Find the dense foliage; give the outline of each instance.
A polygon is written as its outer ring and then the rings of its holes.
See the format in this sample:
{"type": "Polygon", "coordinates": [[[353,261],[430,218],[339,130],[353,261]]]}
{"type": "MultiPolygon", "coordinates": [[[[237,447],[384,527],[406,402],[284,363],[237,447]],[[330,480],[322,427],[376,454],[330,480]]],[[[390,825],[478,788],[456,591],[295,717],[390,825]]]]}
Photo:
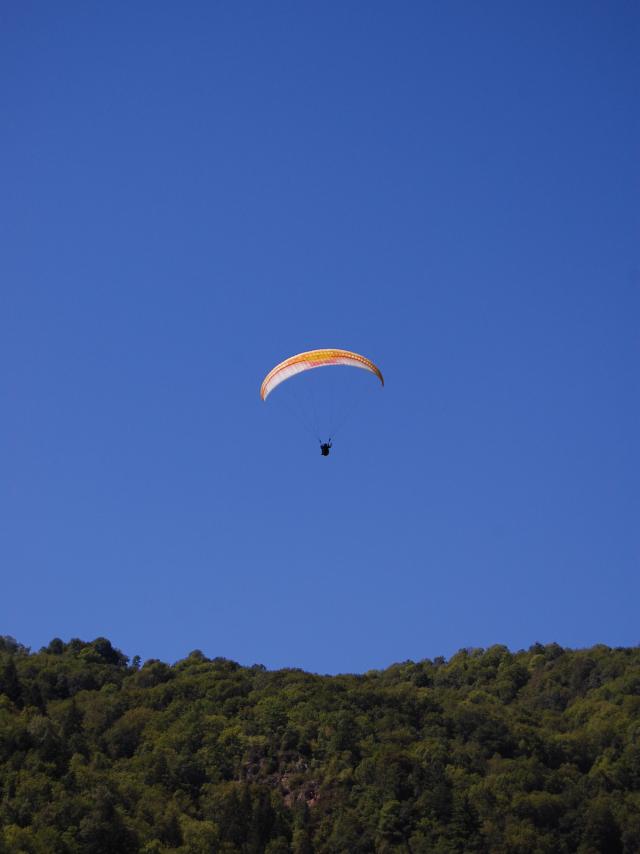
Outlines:
{"type": "Polygon", "coordinates": [[[408,662],[363,675],[319,676],[297,670],[267,671],[261,666],[244,667],[225,659],[208,659],[198,651],[171,667],[157,660],[130,662],[105,639],[64,643],[56,639],[35,655],[6,636],[0,645],[0,852],[44,854],[138,852],[256,852],[306,854],[313,852],[532,852],[596,854],[640,852],[640,650],[596,647],[578,652],[542,644],[514,654],[503,646],[458,652],[453,658],[408,662]]]}

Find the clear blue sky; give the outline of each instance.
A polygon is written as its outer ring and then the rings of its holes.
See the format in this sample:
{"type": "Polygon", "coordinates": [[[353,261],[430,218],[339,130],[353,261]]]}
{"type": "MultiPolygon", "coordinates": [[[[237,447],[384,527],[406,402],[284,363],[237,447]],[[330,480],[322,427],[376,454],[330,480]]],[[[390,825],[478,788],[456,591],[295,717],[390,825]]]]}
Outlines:
{"type": "Polygon", "coordinates": [[[15,3],[0,8],[0,630],[37,649],[52,638],[107,636],[127,654],[175,660],[198,648],[210,656],[325,672],[364,670],[490,644],[634,645],[640,642],[639,347],[640,309],[639,170],[640,10],[636,2],[176,3],[15,3]],[[325,460],[274,394],[264,405],[257,394],[264,373],[287,354],[325,345],[357,349],[381,365],[387,385],[372,392],[325,460]]]}

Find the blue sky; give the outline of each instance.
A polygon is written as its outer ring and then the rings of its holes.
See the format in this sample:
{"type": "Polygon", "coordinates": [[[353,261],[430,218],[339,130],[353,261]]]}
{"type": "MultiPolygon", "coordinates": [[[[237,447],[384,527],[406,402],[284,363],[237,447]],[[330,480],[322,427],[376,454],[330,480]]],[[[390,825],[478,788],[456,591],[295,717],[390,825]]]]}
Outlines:
{"type": "Polygon", "coordinates": [[[0,527],[0,630],[37,649],[52,638],[107,636],[127,654],[176,660],[198,647],[207,655],[324,672],[360,671],[497,643],[520,649],[538,641],[574,646],[638,644],[639,576],[639,152],[640,13],[636,3],[614,3],[138,3],[5,3],[0,11],[0,527]],[[286,355],[321,346],[348,347],[376,360],[386,377],[383,391],[366,373],[330,368],[324,376],[347,396],[356,379],[363,398],[327,460],[289,412],[278,390],[264,405],[257,394],[265,372],[286,355]]]}

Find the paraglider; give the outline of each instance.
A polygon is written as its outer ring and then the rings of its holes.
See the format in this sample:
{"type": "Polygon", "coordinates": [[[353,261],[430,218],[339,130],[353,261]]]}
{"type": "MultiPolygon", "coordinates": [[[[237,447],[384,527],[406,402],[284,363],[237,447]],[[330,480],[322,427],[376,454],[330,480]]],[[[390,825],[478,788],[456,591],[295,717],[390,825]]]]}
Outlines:
{"type": "MultiPolygon", "coordinates": [[[[317,349],[303,352],[290,357],[277,364],[266,376],[261,384],[260,395],[263,402],[281,383],[302,372],[317,368],[333,366],[343,366],[359,368],[375,375],[384,387],[383,375],[379,369],[373,362],[362,355],[348,350],[335,348],[317,349]]],[[[327,442],[320,441],[321,456],[328,456],[333,443],[330,438],[327,442]]]]}

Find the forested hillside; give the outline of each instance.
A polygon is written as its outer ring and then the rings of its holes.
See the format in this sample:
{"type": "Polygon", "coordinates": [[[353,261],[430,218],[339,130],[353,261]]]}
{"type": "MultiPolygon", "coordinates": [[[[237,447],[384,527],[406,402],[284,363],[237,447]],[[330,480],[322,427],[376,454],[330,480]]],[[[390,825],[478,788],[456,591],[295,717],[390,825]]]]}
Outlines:
{"type": "Polygon", "coordinates": [[[408,852],[532,852],[596,854],[640,852],[640,650],[604,647],[573,651],[551,644],[512,654],[504,646],[461,651],[451,658],[408,662],[362,675],[320,676],[296,670],[269,671],[195,653],[171,666],[156,660],[131,662],[102,637],[92,642],[54,640],[37,654],[6,637],[0,643],[0,851],[44,854],[138,852],[408,852]]]}

